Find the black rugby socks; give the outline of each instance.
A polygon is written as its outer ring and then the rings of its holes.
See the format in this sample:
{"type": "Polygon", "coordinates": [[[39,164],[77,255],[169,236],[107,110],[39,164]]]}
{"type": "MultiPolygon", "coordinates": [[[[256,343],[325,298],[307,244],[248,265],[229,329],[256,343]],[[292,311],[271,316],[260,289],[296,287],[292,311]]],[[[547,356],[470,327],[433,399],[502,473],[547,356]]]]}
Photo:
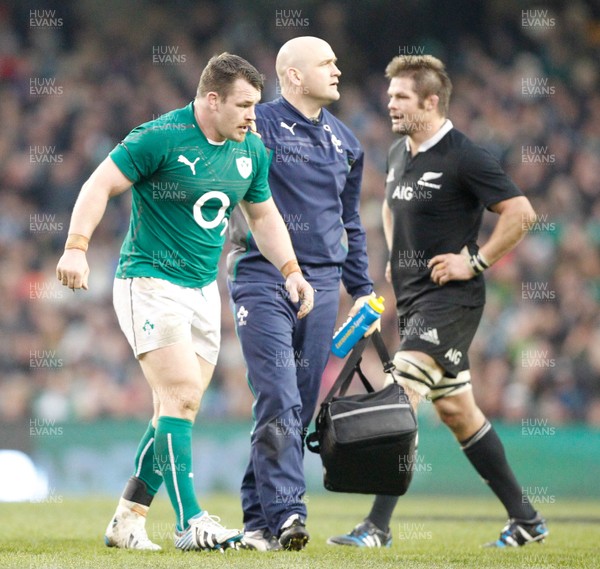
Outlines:
{"type": "Polygon", "coordinates": [[[519,485],[507,460],[502,442],[490,423],[486,421],[479,431],[467,439],[460,442],[463,451],[481,477],[490,487],[505,507],[510,518],[529,520],[535,518],[537,514],[523,490],[519,485]]]}

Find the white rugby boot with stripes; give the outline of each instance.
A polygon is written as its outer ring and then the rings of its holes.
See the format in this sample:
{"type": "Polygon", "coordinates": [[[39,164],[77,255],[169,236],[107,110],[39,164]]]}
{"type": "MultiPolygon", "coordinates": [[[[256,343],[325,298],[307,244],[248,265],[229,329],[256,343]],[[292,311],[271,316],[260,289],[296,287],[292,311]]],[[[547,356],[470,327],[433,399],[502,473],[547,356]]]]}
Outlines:
{"type": "Polygon", "coordinates": [[[205,510],[203,512],[189,519],[189,528],[183,531],[175,531],[175,547],[184,551],[195,550],[218,550],[222,552],[227,549],[238,549],[244,533],[236,529],[227,529],[219,523],[220,519],[218,516],[211,516],[205,510]]]}
{"type": "Polygon", "coordinates": [[[109,547],[140,550],[155,551],[161,550],[160,546],[152,542],[149,538],[146,531],[145,524],[146,519],[144,515],[137,513],[131,509],[119,507],[107,527],[104,538],[105,544],[109,547]]]}

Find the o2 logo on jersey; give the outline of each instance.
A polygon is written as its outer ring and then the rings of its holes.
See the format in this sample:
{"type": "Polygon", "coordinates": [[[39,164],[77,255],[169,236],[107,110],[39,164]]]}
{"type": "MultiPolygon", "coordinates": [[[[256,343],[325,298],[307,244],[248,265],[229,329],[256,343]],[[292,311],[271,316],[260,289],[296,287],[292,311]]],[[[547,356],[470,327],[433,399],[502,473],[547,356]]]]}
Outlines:
{"type": "Polygon", "coordinates": [[[336,137],[336,136],[332,131],[331,127],[328,125],[324,125],[323,128],[326,131],[331,135],[331,141],[337,153],[343,153],[342,145],[342,141],[336,137]]]}
{"type": "Polygon", "coordinates": [[[223,228],[220,233],[222,236],[228,227],[228,219],[225,217],[225,213],[231,202],[228,196],[224,193],[219,191],[214,190],[208,192],[200,197],[195,203],[193,207],[193,215],[197,224],[203,228],[208,229],[216,228],[219,224],[223,223],[223,228]],[[205,219],[202,212],[202,208],[210,198],[219,200],[222,204],[218,211],[217,215],[211,220],[205,219]]]}

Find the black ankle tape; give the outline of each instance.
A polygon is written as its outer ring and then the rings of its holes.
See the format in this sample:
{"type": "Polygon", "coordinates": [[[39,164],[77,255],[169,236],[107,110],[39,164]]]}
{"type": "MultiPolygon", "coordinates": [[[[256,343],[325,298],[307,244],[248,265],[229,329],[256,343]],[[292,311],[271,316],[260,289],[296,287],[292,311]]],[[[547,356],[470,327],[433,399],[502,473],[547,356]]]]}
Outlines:
{"type": "Polygon", "coordinates": [[[140,479],[134,476],[132,476],[129,480],[123,492],[122,497],[127,500],[146,506],[150,506],[154,497],[147,492],[147,485],[140,479]]]}

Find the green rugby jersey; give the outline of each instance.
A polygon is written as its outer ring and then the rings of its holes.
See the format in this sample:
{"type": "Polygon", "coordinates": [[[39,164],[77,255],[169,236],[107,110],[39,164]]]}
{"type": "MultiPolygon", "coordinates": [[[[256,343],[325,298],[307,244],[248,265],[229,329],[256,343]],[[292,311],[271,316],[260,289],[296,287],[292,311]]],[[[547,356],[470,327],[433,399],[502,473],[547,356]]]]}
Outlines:
{"type": "Polygon", "coordinates": [[[196,123],[192,102],[186,107],[172,111],[154,120],[138,126],[110,152],[110,157],[126,177],[132,181],[132,209],[129,229],[121,249],[116,278],[147,277],[158,277],[186,287],[203,287],[216,279],[220,255],[223,247],[230,213],[240,200],[256,203],[267,200],[271,195],[268,183],[269,160],[265,147],[257,136],[248,133],[244,142],[225,141],[222,145],[211,144],[196,123]]]}

